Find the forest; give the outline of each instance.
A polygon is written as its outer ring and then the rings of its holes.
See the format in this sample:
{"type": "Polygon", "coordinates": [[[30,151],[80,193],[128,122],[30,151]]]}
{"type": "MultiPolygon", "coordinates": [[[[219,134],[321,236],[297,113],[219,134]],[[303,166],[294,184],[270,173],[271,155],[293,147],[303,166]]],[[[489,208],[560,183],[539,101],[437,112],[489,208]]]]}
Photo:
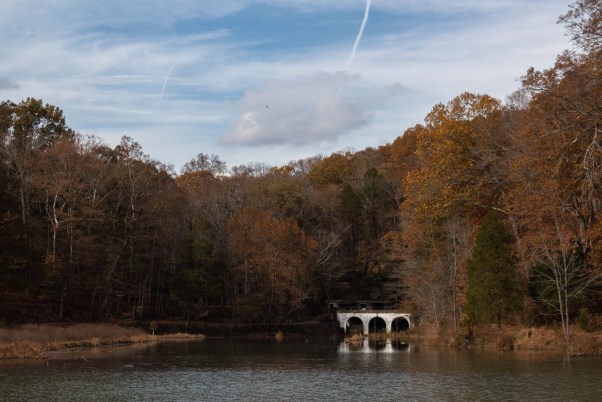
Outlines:
{"type": "Polygon", "coordinates": [[[125,135],[116,147],[107,146],[100,138],[72,130],[60,108],[31,97],[17,103],[7,100],[0,103],[0,321],[4,323],[170,317],[235,322],[274,323],[294,321],[326,314],[327,299],[387,300],[412,313],[418,322],[453,330],[469,323],[558,325],[567,339],[574,322],[593,329],[602,310],[602,226],[598,214],[602,204],[602,83],[602,3],[597,0],[577,0],[560,19],[573,43],[547,70],[526,70],[519,88],[502,101],[484,94],[463,93],[448,102],[434,105],[422,124],[411,127],[387,146],[312,157],[276,167],[256,163],[228,168],[219,156],[200,153],[178,172],[144,153],[140,144],[125,135]]]}

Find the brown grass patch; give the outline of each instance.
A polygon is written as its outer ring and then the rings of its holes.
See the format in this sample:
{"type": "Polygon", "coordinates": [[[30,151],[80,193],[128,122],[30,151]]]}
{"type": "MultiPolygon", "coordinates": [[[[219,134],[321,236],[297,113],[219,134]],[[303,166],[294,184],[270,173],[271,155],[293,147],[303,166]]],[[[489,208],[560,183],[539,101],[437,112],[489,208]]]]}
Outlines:
{"type": "Polygon", "coordinates": [[[359,343],[363,342],[364,338],[364,336],[360,334],[353,334],[348,336],[344,338],[345,343],[359,343]]]}
{"type": "Polygon", "coordinates": [[[386,333],[382,332],[378,332],[376,333],[372,333],[368,334],[368,339],[370,342],[377,343],[386,343],[388,337],[386,333]]]}
{"type": "Polygon", "coordinates": [[[73,341],[82,340],[114,338],[125,338],[140,335],[146,335],[145,331],[139,328],[131,327],[123,327],[115,324],[105,323],[98,324],[92,323],[79,323],[81,324],[64,325],[42,324],[27,324],[11,328],[0,328],[0,342],[29,341],[45,344],[56,342],[73,341]]]}
{"type": "Polygon", "coordinates": [[[517,350],[562,350],[566,347],[566,343],[561,333],[556,328],[542,327],[540,328],[518,328],[515,333],[515,338],[514,345],[517,350]]]}
{"type": "Polygon", "coordinates": [[[571,337],[571,343],[568,349],[568,352],[574,355],[586,356],[589,355],[602,355],[602,333],[598,332],[587,332],[580,329],[573,328],[573,331],[571,337]]]}
{"type": "Polygon", "coordinates": [[[34,358],[38,358],[42,357],[44,350],[43,346],[40,343],[28,341],[17,341],[19,342],[0,343],[0,359],[15,359],[34,358]]]}
{"type": "Polygon", "coordinates": [[[410,336],[408,331],[401,331],[397,332],[391,332],[387,335],[390,340],[397,342],[401,342],[405,343],[409,338],[410,336]]]}
{"type": "Polygon", "coordinates": [[[434,324],[428,323],[424,323],[418,326],[414,327],[402,333],[405,341],[413,341],[424,345],[452,347],[456,345],[456,334],[452,329],[445,327],[441,327],[438,329],[434,324]]]}
{"type": "Polygon", "coordinates": [[[25,358],[41,358],[45,351],[50,351],[81,347],[93,347],[109,345],[155,342],[198,340],[204,339],[204,335],[194,335],[181,333],[161,335],[150,335],[140,328],[124,327],[113,324],[77,324],[65,326],[44,324],[40,325],[29,324],[9,329],[0,328],[0,359],[25,358]]]}
{"type": "MultiPolygon", "coordinates": [[[[415,343],[428,346],[451,347],[462,349],[467,348],[485,349],[499,351],[565,351],[574,356],[602,356],[602,331],[595,332],[582,330],[578,325],[571,326],[571,337],[568,345],[559,327],[532,327],[528,328],[517,325],[505,325],[501,329],[494,325],[483,325],[472,327],[472,339],[467,339],[465,332],[456,332],[452,328],[440,327],[438,331],[436,326],[430,323],[424,323],[407,331],[387,334],[389,340],[407,343],[415,343]]],[[[344,342],[352,344],[364,341],[364,335],[347,335],[344,342]]],[[[380,342],[385,334],[369,334],[368,339],[372,342],[380,342]]]]}

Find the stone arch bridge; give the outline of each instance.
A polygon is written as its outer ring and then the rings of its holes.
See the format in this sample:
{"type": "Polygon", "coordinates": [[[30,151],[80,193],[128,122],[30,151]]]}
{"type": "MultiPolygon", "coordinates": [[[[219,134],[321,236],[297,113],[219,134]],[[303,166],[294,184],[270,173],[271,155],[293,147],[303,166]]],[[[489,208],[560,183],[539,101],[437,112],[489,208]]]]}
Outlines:
{"type": "Polygon", "coordinates": [[[410,314],[391,311],[373,310],[362,310],[360,311],[355,311],[337,312],[337,319],[341,327],[345,333],[354,326],[359,326],[360,321],[363,328],[363,335],[375,332],[378,328],[382,328],[383,321],[386,334],[393,331],[406,330],[410,328],[410,314]]]}

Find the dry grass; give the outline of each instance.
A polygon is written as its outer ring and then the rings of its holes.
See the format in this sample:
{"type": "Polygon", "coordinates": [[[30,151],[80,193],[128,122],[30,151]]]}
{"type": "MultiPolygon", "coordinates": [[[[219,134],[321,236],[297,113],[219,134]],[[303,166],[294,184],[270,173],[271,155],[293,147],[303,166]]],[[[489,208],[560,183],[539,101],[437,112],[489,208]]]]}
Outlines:
{"type": "Polygon", "coordinates": [[[382,332],[378,332],[376,333],[372,333],[368,334],[368,339],[370,342],[377,343],[386,343],[388,336],[386,333],[382,332]]]}
{"type": "Polygon", "coordinates": [[[576,326],[572,326],[570,331],[571,335],[568,345],[560,330],[557,328],[544,327],[538,328],[514,328],[513,339],[513,343],[516,350],[561,350],[577,355],[598,355],[602,354],[602,332],[586,332],[576,326]]]}
{"type": "Polygon", "coordinates": [[[573,329],[571,343],[568,349],[569,352],[574,355],[602,355],[602,332],[587,332],[574,328],[573,329]]]}
{"type": "Polygon", "coordinates": [[[400,331],[398,332],[391,332],[387,335],[390,340],[397,342],[406,342],[409,340],[410,336],[409,331],[400,331]]]}
{"type": "Polygon", "coordinates": [[[139,328],[123,327],[113,324],[78,324],[63,326],[46,324],[42,325],[29,324],[9,329],[0,329],[0,359],[29,358],[38,358],[43,357],[44,352],[79,347],[93,347],[109,345],[173,341],[196,340],[204,339],[204,336],[179,333],[164,335],[151,335],[139,328]]]}
{"type": "MultiPolygon", "coordinates": [[[[573,325],[571,329],[571,338],[568,344],[559,328],[553,327],[537,327],[527,328],[520,326],[505,326],[500,329],[495,325],[488,326],[485,325],[473,328],[474,337],[471,347],[500,351],[508,351],[512,350],[523,351],[565,351],[577,355],[597,355],[602,354],[602,332],[586,332],[573,325]]],[[[439,344],[449,343],[444,341],[439,344]]]]}
{"type": "Polygon", "coordinates": [[[514,347],[518,350],[562,350],[566,348],[566,343],[561,333],[556,328],[543,327],[539,328],[517,328],[514,333],[514,347]]]}
{"type": "MultiPolygon", "coordinates": [[[[571,329],[571,340],[568,346],[560,330],[554,327],[539,327],[527,328],[520,326],[504,326],[500,329],[495,325],[484,325],[473,328],[473,338],[470,342],[450,328],[442,328],[438,331],[434,325],[423,324],[408,331],[400,333],[397,339],[409,342],[415,342],[425,345],[464,348],[476,348],[500,351],[516,350],[521,351],[567,351],[575,355],[602,355],[602,332],[586,332],[574,325],[571,329]]],[[[390,339],[396,339],[396,334],[389,334],[390,339]]]]}
{"type": "Polygon", "coordinates": [[[95,338],[103,339],[108,338],[124,338],[143,335],[147,333],[140,328],[128,327],[123,327],[115,324],[105,323],[98,324],[88,323],[81,324],[65,325],[39,324],[27,324],[12,328],[4,328],[0,329],[0,342],[23,341],[30,341],[45,344],[55,342],[59,342],[83,340],[89,340],[95,338]]]}
{"type": "Polygon", "coordinates": [[[449,328],[442,327],[438,329],[435,325],[428,323],[423,324],[412,328],[408,331],[402,332],[403,340],[406,341],[413,341],[424,345],[452,347],[457,345],[457,337],[454,331],[449,328]]]}
{"type": "Polygon", "coordinates": [[[360,334],[353,334],[346,337],[345,338],[344,342],[347,343],[359,343],[363,342],[364,338],[364,336],[360,334]]]}
{"type": "MultiPolygon", "coordinates": [[[[438,330],[434,324],[424,323],[405,331],[385,335],[380,333],[368,335],[368,341],[376,343],[385,342],[387,338],[393,341],[443,347],[483,349],[503,352],[508,351],[546,351],[567,352],[574,356],[583,356],[602,355],[602,331],[592,332],[585,331],[577,325],[572,325],[570,343],[567,343],[562,333],[558,327],[533,327],[529,328],[518,325],[505,325],[501,329],[494,325],[487,325],[475,326],[472,331],[472,340],[465,339],[465,333],[456,332],[452,328],[442,327],[438,330]]],[[[348,334],[345,338],[345,342],[351,345],[362,343],[365,337],[361,334],[348,334]]],[[[596,323],[596,328],[601,328],[602,326],[596,323]]]]}
{"type": "Polygon", "coordinates": [[[19,341],[15,342],[5,343],[0,343],[0,359],[13,359],[34,358],[38,358],[42,357],[44,350],[43,345],[39,343],[30,341],[19,341]]]}

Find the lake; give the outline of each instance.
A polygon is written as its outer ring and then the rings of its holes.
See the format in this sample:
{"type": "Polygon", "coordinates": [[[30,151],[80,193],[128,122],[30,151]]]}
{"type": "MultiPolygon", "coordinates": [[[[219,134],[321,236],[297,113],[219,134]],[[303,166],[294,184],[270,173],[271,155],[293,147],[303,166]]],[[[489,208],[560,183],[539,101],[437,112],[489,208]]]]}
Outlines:
{"type": "Polygon", "coordinates": [[[0,400],[7,401],[256,401],[319,401],[475,400],[602,400],[602,358],[570,358],[558,353],[501,353],[438,349],[415,345],[389,344],[383,347],[376,347],[367,343],[351,346],[336,341],[318,338],[288,339],[281,343],[271,340],[211,339],[199,342],[125,346],[57,352],[48,360],[0,362],[0,400]]]}

